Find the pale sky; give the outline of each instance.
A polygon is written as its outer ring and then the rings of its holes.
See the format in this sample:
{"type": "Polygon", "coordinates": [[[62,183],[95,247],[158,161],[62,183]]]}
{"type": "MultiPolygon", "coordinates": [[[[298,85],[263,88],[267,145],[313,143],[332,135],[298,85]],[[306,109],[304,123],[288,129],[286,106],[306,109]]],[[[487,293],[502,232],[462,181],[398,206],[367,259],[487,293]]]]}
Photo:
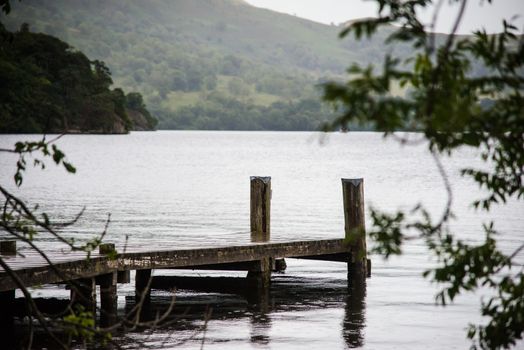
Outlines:
{"type": "MultiPolygon", "coordinates": [[[[355,0],[244,0],[252,5],[294,15],[327,24],[333,23],[338,24],[345,21],[364,17],[373,17],[377,15],[375,1],[355,0]]],[[[524,0],[494,0],[491,5],[484,0],[469,0],[466,12],[459,28],[459,33],[470,34],[472,30],[483,27],[490,33],[501,31],[503,18],[510,20],[515,15],[519,16],[514,22],[522,33],[524,26],[524,0]]],[[[459,6],[448,6],[449,0],[444,0],[445,6],[443,6],[436,30],[440,32],[449,32],[453,25],[459,6]]],[[[424,17],[429,24],[432,15],[426,13],[424,17]]]]}

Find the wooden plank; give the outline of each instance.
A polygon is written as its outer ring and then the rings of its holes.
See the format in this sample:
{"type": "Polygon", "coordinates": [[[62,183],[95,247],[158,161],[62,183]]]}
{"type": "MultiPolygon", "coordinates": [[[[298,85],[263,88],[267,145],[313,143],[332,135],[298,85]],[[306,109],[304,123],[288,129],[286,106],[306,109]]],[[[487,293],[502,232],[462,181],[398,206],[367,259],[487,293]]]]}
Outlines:
{"type": "Polygon", "coordinates": [[[306,256],[341,253],[347,252],[349,248],[340,238],[336,240],[302,241],[278,243],[267,243],[243,246],[214,248],[184,250],[176,251],[162,251],[142,253],[128,253],[119,255],[118,261],[121,263],[121,269],[145,269],[149,268],[156,269],[175,267],[194,266],[210,264],[239,262],[259,260],[266,257],[273,257],[278,258],[306,256]]]}
{"type": "MultiPolygon", "coordinates": [[[[88,260],[76,257],[68,261],[59,261],[54,265],[62,274],[57,274],[46,265],[16,269],[17,273],[24,284],[29,286],[60,282],[66,280],[94,277],[103,274],[128,270],[155,269],[196,266],[242,262],[261,260],[268,257],[277,258],[311,256],[349,252],[349,248],[341,238],[334,240],[301,241],[274,243],[263,243],[233,246],[206,248],[178,249],[144,252],[131,252],[117,255],[116,259],[112,260],[104,256],[97,256],[88,260]]],[[[13,289],[17,287],[5,272],[0,272],[0,291],[13,289]]]]}
{"type": "Polygon", "coordinates": [[[208,270],[231,271],[248,271],[254,268],[254,265],[257,264],[257,261],[241,261],[243,262],[221,263],[216,264],[196,265],[190,266],[176,267],[172,269],[196,270],[208,270]]]}
{"type": "Polygon", "coordinates": [[[348,263],[350,260],[351,254],[347,252],[343,252],[345,253],[328,254],[318,255],[309,256],[305,256],[291,257],[292,258],[304,259],[313,260],[328,261],[335,262],[341,262],[348,263]]]}
{"type": "MultiPolygon", "coordinates": [[[[95,258],[90,260],[82,259],[56,263],[55,267],[59,270],[60,274],[58,274],[47,265],[16,270],[17,275],[25,286],[32,286],[86,278],[94,277],[104,273],[110,273],[118,270],[118,261],[105,258],[95,258]]],[[[18,288],[8,275],[4,272],[0,274],[0,291],[18,288]]]]}

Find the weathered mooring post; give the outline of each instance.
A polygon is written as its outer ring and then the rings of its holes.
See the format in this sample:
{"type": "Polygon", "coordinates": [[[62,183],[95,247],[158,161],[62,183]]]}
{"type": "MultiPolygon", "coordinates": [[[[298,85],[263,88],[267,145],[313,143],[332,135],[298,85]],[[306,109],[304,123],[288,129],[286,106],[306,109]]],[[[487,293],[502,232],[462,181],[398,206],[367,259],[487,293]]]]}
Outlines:
{"type": "MultiPolygon", "coordinates": [[[[251,242],[268,242],[270,239],[270,212],[271,190],[271,177],[262,177],[252,176],[250,179],[250,211],[251,233],[251,242]]],[[[253,268],[248,271],[247,279],[254,289],[259,290],[268,290],[270,282],[272,265],[269,256],[258,261],[253,268]]]]}
{"type": "Polygon", "coordinates": [[[354,283],[364,283],[367,275],[366,237],[365,230],[364,190],[364,182],[362,178],[359,179],[342,179],[344,211],[345,227],[345,240],[348,242],[351,249],[350,261],[348,263],[348,282],[350,285],[354,283]]]}
{"type": "Polygon", "coordinates": [[[251,233],[251,238],[252,242],[268,242],[270,239],[270,212],[271,190],[271,177],[260,177],[252,176],[250,179],[250,185],[251,189],[250,194],[250,211],[251,233]]]}

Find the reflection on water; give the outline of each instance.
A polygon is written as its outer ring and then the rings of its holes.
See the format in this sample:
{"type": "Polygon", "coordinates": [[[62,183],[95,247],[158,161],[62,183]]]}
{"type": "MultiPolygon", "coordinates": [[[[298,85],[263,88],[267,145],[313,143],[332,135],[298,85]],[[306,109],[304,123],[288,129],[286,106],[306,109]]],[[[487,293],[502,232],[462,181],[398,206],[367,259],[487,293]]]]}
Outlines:
{"type": "Polygon", "coordinates": [[[251,317],[250,342],[261,345],[266,345],[270,343],[270,337],[269,333],[271,326],[271,319],[267,312],[268,311],[259,310],[261,311],[255,311],[251,317]]]}
{"type": "MultiPolygon", "coordinates": [[[[274,323],[272,319],[281,313],[308,312],[339,308],[344,310],[344,318],[340,328],[343,340],[349,349],[364,345],[366,285],[348,287],[345,280],[336,279],[295,277],[282,274],[274,274],[270,290],[265,293],[245,287],[249,285],[244,278],[232,277],[205,277],[206,286],[204,292],[192,291],[183,288],[189,284],[194,289],[198,289],[200,277],[156,277],[152,283],[157,289],[153,291],[150,307],[146,311],[150,321],[167,309],[171,301],[170,295],[174,289],[178,287],[175,310],[166,321],[166,325],[154,334],[149,335],[148,345],[162,342],[165,336],[175,332],[185,331],[193,338],[185,344],[190,348],[203,340],[209,345],[219,346],[226,340],[212,336],[202,339],[204,332],[195,337],[193,332],[199,331],[208,308],[212,309],[209,323],[226,321],[232,324],[245,321],[249,326],[249,341],[256,346],[267,346],[271,345],[274,323]],[[230,293],[219,293],[225,288],[230,293]]],[[[129,295],[126,299],[126,310],[131,310],[135,305],[135,298],[129,295]]],[[[235,339],[241,332],[233,327],[229,329],[228,338],[235,339]]]]}
{"type": "Polygon", "coordinates": [[[364,280],[362,284],[348,286],[348,294],[346,298],[345,314],[343,324],[343,337],[349,349],[350,348],[357,348],[364,345],[365,312],[366,302],[365,303],[366,293],[366,281],[364,280]]]}

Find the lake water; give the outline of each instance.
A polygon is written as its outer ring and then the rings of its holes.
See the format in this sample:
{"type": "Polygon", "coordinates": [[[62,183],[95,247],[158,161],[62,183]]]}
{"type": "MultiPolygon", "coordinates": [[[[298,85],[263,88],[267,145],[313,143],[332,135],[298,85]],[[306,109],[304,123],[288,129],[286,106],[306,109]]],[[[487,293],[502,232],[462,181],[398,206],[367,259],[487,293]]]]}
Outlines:
{"type": "MultiPolygon", "coordinates": [[[[444,208],[446,196],[442,180],[424,145],[403,147],[391,139],[385,139],[378,133],[331,134],[325,138],[320,134],[296,132],[181,132],[136,132],[129,135],[67,135],[57,143],[78,170],[76,175],[67,174],[50,163],[45,171],[30,169],[20,191],[8,186],[30,203],[37,203],[55,218],[66,219],[86,207],[85,215],[69,234],[79,238],[86,238],[102,230],[108,213],[112,215],[107,240],[122,244],[129,236],[129,244],[161,247],[163,243],[201,246],[249,240],[249,176],[272,176],[272,240],[294,240],[343,237],[341,178],[364,178],[366,205],[389,211],[410,208],[421,201],[437,219],[444,208]]],[[[255,348],[268,349],[341,349],[354,347],[368,349],[463,349],[469,346],[465,330],[469,322],[479,322],[479,294],[469,294],[459,297],[453,305],[443,308],[435,305],[434,296],[439,288],[421,277],[421,272],[434,265],[422,242],[413,241],[406,245],[403,256],[387,260],[373,255],[372,279],[368,279],[364,298],[346,292],[346,264],[289,259],[286,273],[274,275],[270,301],[266,310],[257,309],[239,296],[178,291],[178,310],[190,310],[175,326],[149,334],[139,332],[131,337],[165,348],[200,348],[203,340],[205,349],[255,348]],[[205,304],[212,304],[213,310],[205,334],[194,330],[203,324],[202,317],[205,304]]],[[[512,202],[489,213],[475,212],[468,204],[482,194],[472,182],[460,177],[459,170],[464,165],[480,165],[475,150],[464,149],[443,160],[453,186],[454,196],[453,208],[457,218],[452,224],[452,229],[467,241],[480,241],[484,236],[480,223],[493,219],[497,230],[504,233],[498,238],[502,249],[509,251],[523,240],[524,204],[512,202]]],[[[15,157],[0,153],[0,182],[10,183],[15,170],[15,157]]],[[[124,285],[119,288],[119,303],[122,313],[133,292],[132,285],[124,285]]],[[[67,292],[55,286],[34,290],[35,295],[67,297],[67,292]]],[[[10,147],[16,140],[37,138],[25,135],[0,135],[0,148],[10,147]]],[[[154,290],[153,301],[161,305],[169,302],[171,292],[154,290]]],[[[45,247],[54,247],[50,239],[43,237],[39,240],[45,247]]],[[[173,274],[173,271],[155,271],[156,275],[173,274]]]]}

